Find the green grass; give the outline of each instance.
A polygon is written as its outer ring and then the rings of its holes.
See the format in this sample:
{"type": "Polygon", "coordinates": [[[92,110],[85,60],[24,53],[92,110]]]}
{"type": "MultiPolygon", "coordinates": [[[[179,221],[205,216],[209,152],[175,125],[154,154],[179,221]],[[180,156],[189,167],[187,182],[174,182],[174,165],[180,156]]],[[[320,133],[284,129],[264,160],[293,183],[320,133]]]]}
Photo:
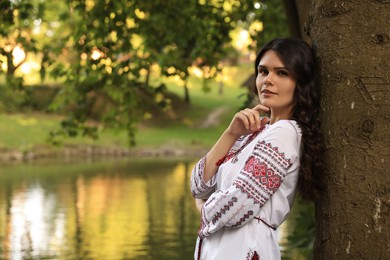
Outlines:
{"type": "MultiPolygon", "coordinates": [[[[27,114],[0,114],[0,147],[17,149],[20,150],[27,150],[38,145],[48,145],[47,141],[48,133],[53,130],[59,129],[59,124],[61,120],[59,116],[36,113],[31,113],[27,114]]],[[[116,133],[112,131],[102,131],[99,140],[94,140],[80,137],[73,139],[67,139],[63,141],[66,143],[93,144],[107,146],[125,143],[125,133],[123,132],[116,133]]]]}
{"type": "Polygon", "coordinates": [[[56,117],[51,116],[47,116],[39,114],[0,114],[0,134],[0,147],[10,147],[20,149],[30,146],[45,143],[45,137],[44,133],[51,130],[55,128],[59,121],[56,117]]]}
{"type": "MultiPolygon", "coordinates": [[[[244,95],[247,91],[240,86],[246,79],[252,71],[249,65],[242,65],[239,67],[232,67],[227,69],[225,73],[225,79],[222,96],[219,93],[219,84],[214,80],[210,80],[208,93],[203,91],[203,84],[201,78],[191,77],[189,81],[191,105],[177,108],[178,117],[177,121],[170,122],[167,124],[153,124],[153,120],[158,120],[158,116],[153,117],[145,122],[141,123],[136,135],[136,142],[139,147],[173,146],[184,147],[210,147],[229,123],[234,112],[241,107],[245,99],[244,95]],[[199,127],[211,112],[220,107],[226,107],[226,112],[221,117],[218,125],[207,128],[199,127]]],[[[60,128],[59,124],[61,120],[60,116],[51,115],[39,113],[29,113],[27,114],[0,114],[0,147],[11,148],[21,150],[28,150],[35,146],[43,145],[47,144],[46,140],[49,132],[60,128]]],[[[80,137],[65,139],[63,143],[76,144],[90,144],[102,146],[126,146],[128,143],[125,130],[116,130],[106,129],[100,131],[99,140],[94,140],[80,137]]],[[[153,79],[151,84],[156,85],[164,82],[167,86],[169,91],[183,97],[184,92],[182,82],[174,79],[161,78],[156,75],[152,75],[153,79]]]]}
{"type": "MultiPolygon", "coordinates": [[[[136,139],[138,145],[143,146],[159,146],[163,145],[192,146],[205,146],[209,147],[214,144],[219,136],[229,123],[233,115],[243,104],[245,100],[246,89],[240,86],[245,81],[252,71],[248,64],[244,64],[239,67],[228,67],[225,73],[226,80],[223,87],[223,95],[219,94],[219,83],[214,80],[210,80],[209,85],[209,91],[205,92],[203,89],[203,84],[202,79],[194,77],[190,78],[189,83],[190,91],[191,107],[184,109],[183,117],[180,124],[173,124],[152,128],[139,129],[136,139]],[[228,110],[222,117],[217,126],[208,128],[201,128],[200,124],[211,112],[220,107],[224,107],[228,110]]],[[[170,91],[184,98],[183,82],[171,78],[162,80],[167,86],[170,91]]],[[[156,79],[153,84],[159,83],[156,79]]]]}

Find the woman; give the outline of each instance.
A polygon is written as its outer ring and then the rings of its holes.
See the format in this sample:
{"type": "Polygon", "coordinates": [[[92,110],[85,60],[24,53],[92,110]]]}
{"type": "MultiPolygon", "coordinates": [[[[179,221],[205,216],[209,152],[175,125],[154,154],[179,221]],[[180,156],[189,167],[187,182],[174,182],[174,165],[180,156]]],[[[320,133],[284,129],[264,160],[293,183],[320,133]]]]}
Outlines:
{"type": "Polygon", "coordinates": [[[257,56],[255,64],[257,94],[261,103],[253,108],[243,110],[235,114],[230,124],[210,151],[195,165],[191,178],[191,191],[201,212],[201,226],[199,231],[194,259],[281,259],[277,235],[277,229],[287,217],[290,211],[297,188],[304,198],[316,199],[322,183],[322,165],[321,161],[322,141],[320,132],[318,87],[316,81],[314,56],[309,45],[302,41],[294,38],[274,39],[262,49],[257,56]],[[267,112],[269,117],[260,118],[259,112],[267,112]]]}

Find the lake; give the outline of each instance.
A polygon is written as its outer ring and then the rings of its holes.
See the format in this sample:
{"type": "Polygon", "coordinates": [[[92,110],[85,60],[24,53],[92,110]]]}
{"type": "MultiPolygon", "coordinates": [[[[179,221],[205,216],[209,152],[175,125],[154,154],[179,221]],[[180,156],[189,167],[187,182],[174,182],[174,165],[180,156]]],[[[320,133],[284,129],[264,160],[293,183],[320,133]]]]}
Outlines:
{"type": "MultiPolygon", "coordinates": [[[[31,163],[3,164],[0,171],[0,259],[126,259],[193,259],[193,254],[196,236],[200,221],[189,187],[190,173],[197,160],[159,159],[155,158],[143,159],[131,159],[100,160],[82,161],[40,161],[31,163]]],[[[295,243],[303,243],[298,240],[302,234],[298,232],[298,237],[292,240],[291,235],[296,233],[296,225],[302,222],[302,213],[306,219],[312,219],[312,210],[298,202],[290,217],[278,230],[283,250],[284,259],[306,259],[311,249],[312,234],[303,235],[305,241],[300,249],[295,243]]],[[[297,230],[306,230],[305,226],[297,230]]]]}

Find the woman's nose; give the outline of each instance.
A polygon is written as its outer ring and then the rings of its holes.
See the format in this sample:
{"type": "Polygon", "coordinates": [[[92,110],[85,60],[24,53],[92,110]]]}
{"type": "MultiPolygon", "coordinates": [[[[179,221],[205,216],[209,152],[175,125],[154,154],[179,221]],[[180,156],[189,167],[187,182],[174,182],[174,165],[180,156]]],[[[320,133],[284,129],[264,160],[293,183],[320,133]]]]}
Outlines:
{"type": "Polygon", "coordinates": [[[272,73],[270,73],[264,78],[263,83],[265,85],[269,85],[273,83],[273,78],[272,73]]]}

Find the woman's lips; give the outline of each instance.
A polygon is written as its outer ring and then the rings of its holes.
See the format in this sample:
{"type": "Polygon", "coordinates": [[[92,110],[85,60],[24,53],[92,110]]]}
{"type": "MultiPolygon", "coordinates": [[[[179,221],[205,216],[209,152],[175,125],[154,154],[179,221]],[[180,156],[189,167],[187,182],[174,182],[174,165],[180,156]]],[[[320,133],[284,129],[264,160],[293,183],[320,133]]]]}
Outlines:
{"type": "Polygon", "coordinates": [[[263,91],[262,89],[261,94],[268,95],[272,95],[276,94],[276,93],[266,89],[264,90],[263,91]]]}

